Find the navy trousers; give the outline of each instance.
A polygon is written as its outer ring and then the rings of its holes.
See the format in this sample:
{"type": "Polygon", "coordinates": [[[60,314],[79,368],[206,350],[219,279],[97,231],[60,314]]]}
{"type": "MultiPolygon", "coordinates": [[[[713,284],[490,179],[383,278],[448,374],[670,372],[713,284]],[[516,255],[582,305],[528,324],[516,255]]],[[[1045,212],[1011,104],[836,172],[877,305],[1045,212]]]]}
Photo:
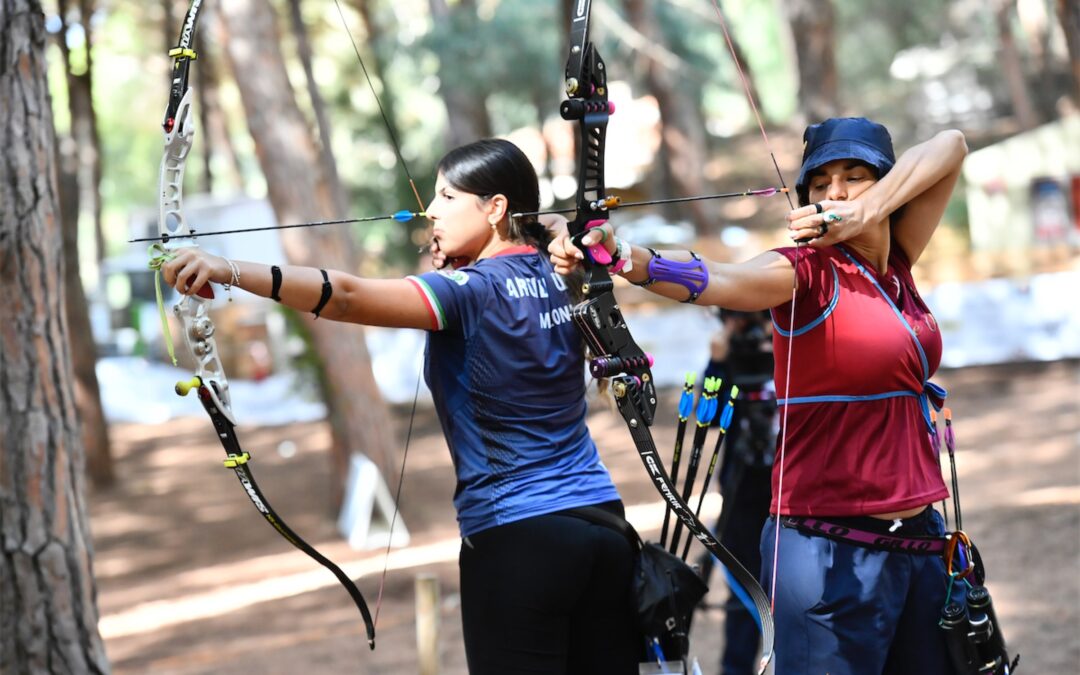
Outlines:
{"type": "MultiPolygon", "coordinates": [[[[953,675],[942,630],[937,626],[949,584],[941,557],[873,550],[819,536],[806,535],[795,529],[780,527],[775,609],[777,644],[775,660],[775,675],[899,675],[904,674],[953,675]]],[[[943,534],[944,528],[940,514],[929,509],[906,522],[896,535],[943,534]]],[[[777,521],[769,517],[761,534],[762,582],[767,590],[772,584],[774,543],[777,521]]]]}

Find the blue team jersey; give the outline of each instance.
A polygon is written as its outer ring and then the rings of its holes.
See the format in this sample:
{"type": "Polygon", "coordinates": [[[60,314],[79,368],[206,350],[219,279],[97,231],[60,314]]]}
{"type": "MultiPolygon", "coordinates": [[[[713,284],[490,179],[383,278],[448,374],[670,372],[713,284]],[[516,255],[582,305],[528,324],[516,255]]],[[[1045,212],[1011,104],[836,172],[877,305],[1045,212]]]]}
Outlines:
{"type": "Polygon", "coordinates": [[[570,317],[571,304],[564,281],[534,248],[517,247],[459,270],[431,272],[410,278],[427,301],[435,329],[429,332],[424,371],[454,463],[457,481],[454,500],[462,537],[532,516],[619,499],[618,494],[585,425],[584,366],[581,338],[570,317]]]}

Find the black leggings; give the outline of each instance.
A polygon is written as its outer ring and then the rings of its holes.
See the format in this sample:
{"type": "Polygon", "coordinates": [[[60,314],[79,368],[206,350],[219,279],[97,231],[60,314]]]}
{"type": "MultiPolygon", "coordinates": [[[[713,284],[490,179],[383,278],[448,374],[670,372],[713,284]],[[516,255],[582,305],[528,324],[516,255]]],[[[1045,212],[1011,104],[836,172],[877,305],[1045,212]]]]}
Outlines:
{"type": "MultiPolygon", "coordinates": [[[[464,639],[470,675],[529,673],[552,675],[637,674],[644,647],[638,632],[632,595],[633,553],[627,538],[611,529],[569,515],[553,514],[531,518],[486,530],[464,539],[459,556],[464,639]]],[[[622,514],[621,502],[601,505],[622,514]]]]}

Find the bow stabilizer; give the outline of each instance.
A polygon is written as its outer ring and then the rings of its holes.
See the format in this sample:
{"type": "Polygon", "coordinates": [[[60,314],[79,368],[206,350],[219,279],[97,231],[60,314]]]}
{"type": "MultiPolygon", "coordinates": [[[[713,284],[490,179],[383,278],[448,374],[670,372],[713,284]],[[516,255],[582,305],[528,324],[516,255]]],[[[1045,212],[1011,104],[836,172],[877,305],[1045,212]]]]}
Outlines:
{"type": "MultiPolygon", "coordinates": [[[[606,265],[612,261],[602,245],[593,245],[583,263],[585,274],[581,290],[584,300],[573,309],[572,316],[591,353],[590,371],[595,378],[610,377],[617,407],[628,427],[639,455],[656,488],[679,521],[706,549],[720,560],[753,599],[762,636],[762,654],[758,672],[764,672],[772,657],[774,645],[774,627],[768,598],[755,576],[748,572],[697,517],[692,509],[680,495],[665,469],[649,428],[654,420],[657,398],[651,370],[652,357],[644,352],[632,337],[614,295],[612,279],[606,265]]],[[[565,75],[567,99],[560,105],[560,114],[566,121],[575,121],[579,124],[578,175],[575,213],[567,225],[572,241],[579,244],[586,231],[606,223],[608,211],[619,206],[619,199],[605,194],[604,163],[607,123],[615,108],[608,100],[606,66],[589,38],[590,0],[578,0],[571,22],[570,49],[565,75]]]]}

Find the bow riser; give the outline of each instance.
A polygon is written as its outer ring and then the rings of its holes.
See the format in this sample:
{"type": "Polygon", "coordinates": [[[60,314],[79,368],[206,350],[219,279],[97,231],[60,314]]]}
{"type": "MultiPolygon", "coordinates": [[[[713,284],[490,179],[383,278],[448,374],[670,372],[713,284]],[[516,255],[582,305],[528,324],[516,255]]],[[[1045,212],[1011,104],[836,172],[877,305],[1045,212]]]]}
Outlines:
{"type": "MultiPolygon", "coordinates": [[[[654,485],[678,520],[707,550],[718,558],[753,598],[763,638],[759,672],[763,672],[772,656],[774,632],[768,597],[757,581],[712,534],[681,496],[665,470],[649,429],[653,421],[657,399],[651,371],[651,359],[632,338],[613,293],[613,283],[606,263],[611,258],[601,244],[594,244],[584,259],[585,278],[582,289],[585,300],[574,308],[572,315],[591,353],[590,370],[595,377],[611,377],[617,406],[629,429],[636,448],[654,485]]],[[[608,210],[617,206],[619,201],[605,194],[604,165],[607,122],[615,108],[609,103],[605,65],[588,38],[590,0],[578,0],[571,26],[570,51],[565,74],[568,99],[560,105],[561,117],[579,124],[578,182],[575,217],[567,224],[570,237],[577,245],[587,231],[606,222],[608,210]]]]}
{"type": "MultiPolygon", "coordinates": [[[[213,292],[208,282],[195,296],[184,295],[173,310],[183,329],[184,341],[195,361],[195,378],[177,383],[176,392],[182,396],[194,389],[198,391],[200,401],[213,423],[217,436],[227,455],[225,466],[233,470],[249,499],[262,516],[284,539],[330,571],[348,592],[364,620],[369,646],[374,649],[375,625],[361,592],[345,572],[302,539],[275,512],[259,488],[248,464],[251,455],[243,451],[235,432],[236,421],[232,409],[228,383],[217,349],[214,324],[209,315],[213,292]]],[[[169,100],[163,124],[164,151],[159,174],[159,231],[161,243],[151,248],[162,251],[161,260],[169,260],[176,237],[194,234],[187,226],[183,213],[183,184],[186,161],[193,143],[195,129],[192,102],[193,91],[188,86],[189,67],[196,55],[192,47],[201,0],[191,0],[178,45],[168,53],[174,60],[169,100]]],[[[184,246],[194,246],[193,242],[185,238],[184,246]]]]}
{"type": "Polygon", "coordinates": [[[219,411],[235,425],[236,421],[232,411],[228,380],[225,375],[214,336],[216,328],[209,316],[210,302],[198,296],[186,296],[172,309],[183,327],[183,335],[190,354],[195,358],[196,364],[195,374],[207,388],[208,395],[212,398],[219,411]]]}
{"type": "Polygon", "coordinates": [[[195,131],[195,127],[191,113],[193,90],[189,89],[182,97],[173,117],[168,118],[173,123],[165,128],[164,154],[161,162],[159,174],[159,230],[162,237],[166,237],[189,234],[182,211],[183,193],[183,183],[187,157],[192,147],[195,131]]]}

